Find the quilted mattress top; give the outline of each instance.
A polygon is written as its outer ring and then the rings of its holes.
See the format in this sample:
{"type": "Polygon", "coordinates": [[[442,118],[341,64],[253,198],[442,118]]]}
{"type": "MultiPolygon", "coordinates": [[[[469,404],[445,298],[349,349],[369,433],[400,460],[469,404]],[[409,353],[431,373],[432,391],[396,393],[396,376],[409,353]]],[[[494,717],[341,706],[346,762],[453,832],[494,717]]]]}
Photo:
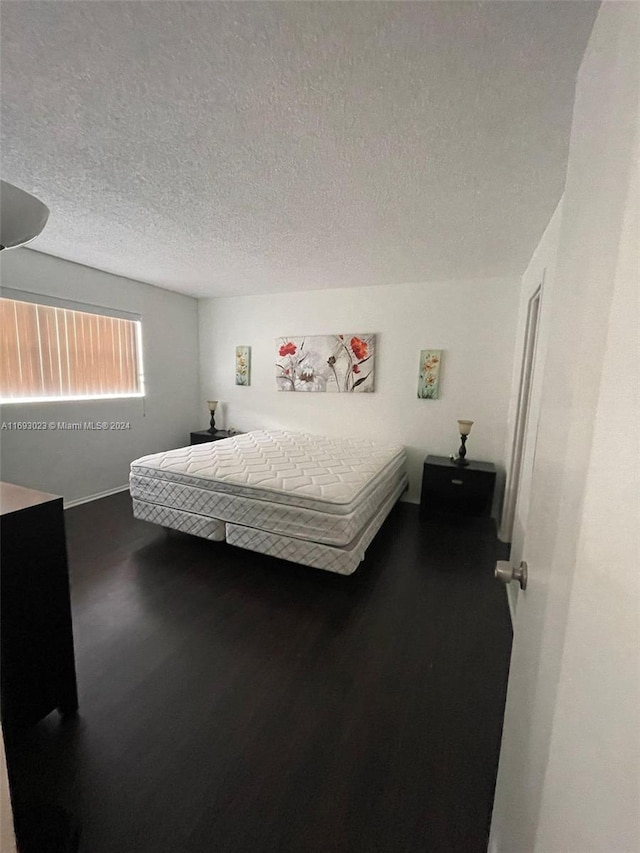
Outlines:
{"type": "Polygon", "coordinates": [[[349,438],[332,438],[304,433],[281,431],[254,431],[214,442],[180,448],[143,457],[131,463],[132,477],[142,475],[255,498],[280,502],[292,500],[302,505],[319,504],[340,512],[369,493],[382,479],[405,467],[406,457],[403,446],[380,444],[367,439],[349,438]]]}

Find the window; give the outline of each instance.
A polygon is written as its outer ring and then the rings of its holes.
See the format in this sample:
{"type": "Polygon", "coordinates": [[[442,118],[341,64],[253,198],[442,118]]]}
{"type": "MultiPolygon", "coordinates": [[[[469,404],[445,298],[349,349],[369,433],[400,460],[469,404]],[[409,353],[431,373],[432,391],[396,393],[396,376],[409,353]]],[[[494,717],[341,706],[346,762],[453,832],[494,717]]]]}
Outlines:
{"type": "Polygon", "coordinates": [[[6,403],[144,396],[140,321],[82,310],[77,310],[8,298],[0,298],[0,402],[6,403]]]}

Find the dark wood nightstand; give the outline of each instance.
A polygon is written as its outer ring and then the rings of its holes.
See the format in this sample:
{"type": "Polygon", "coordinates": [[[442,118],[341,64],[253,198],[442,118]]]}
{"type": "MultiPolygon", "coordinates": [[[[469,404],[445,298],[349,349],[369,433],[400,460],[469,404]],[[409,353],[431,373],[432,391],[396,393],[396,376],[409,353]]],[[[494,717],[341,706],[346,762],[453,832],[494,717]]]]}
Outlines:
{"type": "Polygon", "coordinates": [[[472,461],[465,467],[455,465],[449,458],[429,455],[424,461],[421,498],[421,513],[441,513],[465,516],[490,516],[496,477],[496,469],[492,463],[472,461]]]}
{"type": "Polygon", "coordinates": [[[199,431],[190,432],[190,444],[193,445],[221,440],[240,433],[230,433],[226,430],[216,430],[213,434],[206,430],[199,431]]]}

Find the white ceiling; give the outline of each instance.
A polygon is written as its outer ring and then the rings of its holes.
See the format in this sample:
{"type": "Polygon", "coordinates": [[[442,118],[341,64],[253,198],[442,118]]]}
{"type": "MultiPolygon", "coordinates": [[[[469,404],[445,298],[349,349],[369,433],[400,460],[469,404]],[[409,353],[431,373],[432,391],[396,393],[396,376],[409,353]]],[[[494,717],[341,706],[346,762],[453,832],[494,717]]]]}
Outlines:
{"type": "Polygon", "coordinates": [[[42,198],[52,210],[48,226],[31,247],[47,253],[193,295],[226,295],[519,274],[523,271],[562,192],[576,74],[598,6],[590,2],[150,2],[23,2],[2,3],[2,177],[42,198]]]}

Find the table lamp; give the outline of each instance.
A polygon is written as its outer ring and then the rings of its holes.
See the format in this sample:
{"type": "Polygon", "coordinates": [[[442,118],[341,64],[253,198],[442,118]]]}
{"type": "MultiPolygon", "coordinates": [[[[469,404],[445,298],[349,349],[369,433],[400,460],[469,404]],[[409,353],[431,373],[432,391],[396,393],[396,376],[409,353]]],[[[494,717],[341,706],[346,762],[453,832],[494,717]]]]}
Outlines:
{"type": "Polygon", "coordinates": [[[207,402],[210,413],[210,426],[208,431],[212,434],[216,432],[215,419],[215,411],[219,401],[208,400],[207,402]]]}
{"type": "Polygon", "coordinates": [[[474,421],[468,420],[457,420],[461,440],[461,444],[458,452],[458,456],[454,459],[454,464],[461,466],[466,466],[470,463],[465,459],[466,453],[466,448],[465,446],[467,438],[471,431],[474,421]]]}

